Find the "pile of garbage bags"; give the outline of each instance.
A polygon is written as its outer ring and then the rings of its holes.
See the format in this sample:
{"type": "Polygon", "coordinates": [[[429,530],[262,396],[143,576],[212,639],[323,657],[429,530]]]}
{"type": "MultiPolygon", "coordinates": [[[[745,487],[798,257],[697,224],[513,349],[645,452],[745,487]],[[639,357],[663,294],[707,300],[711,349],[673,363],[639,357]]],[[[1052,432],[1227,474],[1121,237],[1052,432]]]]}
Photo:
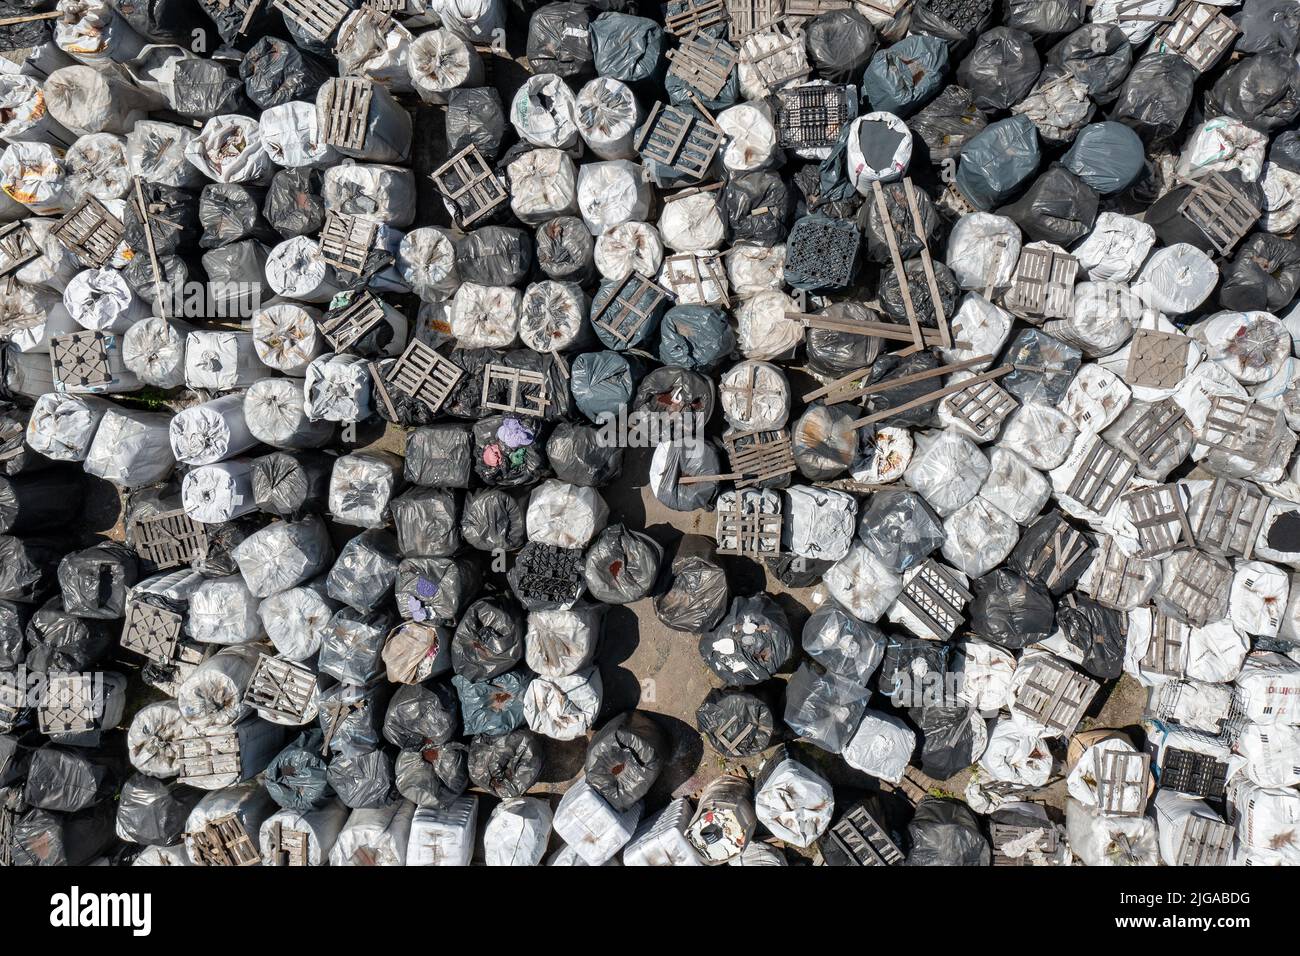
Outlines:
{"type": "Polygon", "coordinates": [[[1191,865],[1300,863],[1300,304],[1300,2],[881,0],[805,15],[730,3],[460,0],[324,5],[45,0],[3,4],[0,155],[0,863],[180,865],[1191,865]],[[688,657],[710,689],[689,702],[645,673],[637,700],[617,674],[630,640],[688,657]],[[121,511],[112,531],[86,516],[107,495],[121,511]]]}

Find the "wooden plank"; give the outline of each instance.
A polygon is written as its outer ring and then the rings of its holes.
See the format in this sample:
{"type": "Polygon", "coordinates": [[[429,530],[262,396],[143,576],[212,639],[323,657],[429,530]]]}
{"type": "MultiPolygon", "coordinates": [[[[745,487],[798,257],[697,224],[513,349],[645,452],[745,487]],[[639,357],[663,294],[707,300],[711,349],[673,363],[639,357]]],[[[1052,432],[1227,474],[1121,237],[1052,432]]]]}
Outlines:
{"type": "Polygon", "coordinates": [[[947,386],[890,409],[886,409],[850,423],[850,427],[856,429],[868,426],[896,414],[907,411],[984,381],[988,381],[1002,376],[1014,370],[1014,365],[1005,365],[999,368],[947,386]]]}

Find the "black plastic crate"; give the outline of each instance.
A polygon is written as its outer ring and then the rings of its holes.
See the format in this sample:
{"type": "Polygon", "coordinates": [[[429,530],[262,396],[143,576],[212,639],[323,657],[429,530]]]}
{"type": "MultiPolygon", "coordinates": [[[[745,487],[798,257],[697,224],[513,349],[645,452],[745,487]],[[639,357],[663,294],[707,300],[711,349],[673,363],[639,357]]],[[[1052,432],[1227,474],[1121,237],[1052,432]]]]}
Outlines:
{"type": "Polygon", "coordinates": [[[584,552],[580,549],[567,549],[529,541],[518,554],[511,580],[520,597],[529,602],[567,604],[577,599],[585,587],[583,558],[584,552]]]}
{"type": "Polygon", "coordinates": [[[827,866],[887,866],[901,864],[904,859],[903,853],[871,814],[864,800],[848,810],[821,838],[818,845],[827,866]]]}
{"type": "Polygon", "coordinates": [[[1163,788],[1215,800],[1221,800],[1225,797],[1228,768],[1227,764],[1210,755],[1170,747],[1165,753],[1158,784],[1163,788]]]}
{"type": "Polygon", "coordinates": [[[811,289],[845,288],[852,283],[855,274],[861,240],[861,235],[855,226],[848,221],[817,217],[806,217],[795,224],[787,239],[786,276],[799,276],[799,285],[811,289]]]}

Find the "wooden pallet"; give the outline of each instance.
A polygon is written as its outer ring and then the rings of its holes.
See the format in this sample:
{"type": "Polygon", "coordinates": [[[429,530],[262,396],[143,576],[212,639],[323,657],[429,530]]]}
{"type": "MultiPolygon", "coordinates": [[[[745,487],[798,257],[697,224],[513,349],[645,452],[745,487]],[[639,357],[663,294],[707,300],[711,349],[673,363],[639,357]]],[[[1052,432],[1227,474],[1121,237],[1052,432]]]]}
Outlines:
{"type": "Polygon", "coordinates": [[[206,866],[260,866],[261,858],[242,822],[236,814],[232,813],[208,821],[201,830],[188,833],[196,864],[206,866]]]}
{"type": "Polygon", "coordinates": [[[208,546],[207,532],[203,525],[190,518],[183,509],[176,509],[135,520],[133,527],[133,538],[137,552],[160,569],[187,564],[206,557],[208,546]]]}
{"type": "Polygon", "coordinates": [[[92,196],[87,196],[50,230],[50,234],[77,257],[84,266],[93,269],[101,268],[111,260],[123,238],[125,228],[121,220],[110,212],[99,200],[92,196]]]}
{"type": "Polygon", "coordinates": [[[360,150],[364,148],[368,134],[368,120],[375,86],[369,79],[358,77],[342,77],[329,80],[326,95],[318,110],[319,135],[324,143],[341,149],[360,150]]]}
{"type": "Polygon", "coordinates": [[[1010,287],[1004,297],[1004,304],[1011,313],[1030,320],[1040,320],[1052,318],[1070,318],[1073,312],[1074,288],[1079,266],[1077,258],[1064,253],[1042,248],[1023,248],[1019,258],[1010,287]]]}
{"type": "Polygon", "coordinates": [[[1190,435],[1190,424],[1182,408],[1169,398],[1152,404],[1137,417],[1123,433],[1123,439],[1130,444],[1135,454],[1138,465],[1153,469],[1158,467],[1162,459],[1181,444],[1185,436],[1190,435]]]}
{"type": "Polygon", "coordinates": [[[372,379],[376,386],[376,390],[393,420],[397,420],[399,416],[389,393],[390,389],[422,402],[432,414],[437,414],[465,374],[464,370],[423,342],[413,338],[401,355],[385,374],[379,374],[375,363],[371,363],[372,379]]]}
{"type": "Polygon", "coordinates": [[[291,724],[302,724],[308,720],[317,686],[317,677],[314,671],[304,665],[263,653],[259,658],[244,694],[242,703],[258,711],[264,716],[268,713],[291,724]]]}
{"type": "Polygon", "coordinates": [[[605,332],[625,348],[642,337],[645,327],[663,303],[671,300],[671,294],[652,280],[633,271],[622,280],[613,292],[591,316],[591,322],[594,327],[605,332]]]}
{"type": "Polygon", "coordinates": [[[499,411],[505,414],[535,417],[543,416],[551,403],[548,398],[548,383],[545,375],[537,371],[490,363],[483,368],[483,384],[480,403],[483,410],[499,411]],[[494,397],[501,391],[503,385],[506,392],[505,400],[498,400],[494,397]]]}
{"type": "Polygon", "coordinates": [[[347,306],[332,311],[317,322],[318,328],[336,353],[344,353],[386,320],[386,315],[381,301],[369,291],[364,291],[352,298],[347,306]]]}
{"type": "Polygon", "coordinates": [[[342,0],[272,0],[272,5],[282,13],[285,18],[296,24],[309,37],[324,44],[352,11],[342,0]]]}
{"type": "Polygon", "coordinates": [[[681,0],[673,5],[678,8],[672,12],[666,13],[664,23],[666,31],[677,37],[688,37],[698,34],[702,34],[709,29],[727,22],[728,18],[727,0],[681,0]]]}
{"type": "Polygon", "coordinates": [[[1066,736],[1072,734],[1096,694],[1099,684],[1079,673],[1063,661],[1050,655],[1033,659],[1028,679],[1016,690],[1014,701],[1019,710],[1054,732],[1066,736]]]}
{"type": "Polygon", "coordinates": [[[1182,679],[1186,672],[1187,639],[1190,629],[1187,625],[1153,608],[1151,615],[1151,632],[1148,645],[1140,664],[1142,670],[1146,673],[1182,679]]]}
{"type": "Polygon", "coordinates": [[[1218,253],[1226,256],[1249,233],[1261,216],[1261,211],[1223,176],[1215,171],[1192,184],[1192,190],[1179,207],[1180,214],[1200,230],[1218,253]]]}
{"type": "Polygon", "coordinates": [[[339,270],[361,276],[375,243],[379,225],[376,221],[362,217],[327,212],[325,222],[320,234],[319,249],[322,259],[339,270]]]}
{"type": "Polygon", "coordinates": [[[503,182],[496,177],[476,146],[470,143],[431,174],[431,178],[444,199],[454,207],[460,227],[464,228],[489,215],[508,201],[509,194],[503,182]]]}
{"type": "Polygon", "coordinates": [[[1154,51],[1180,55],[1202,74],[1210,69],[1233,44],[1239,31],[1231,19],[1221,13],[1221,6],[1197,0],[1183,0],[1170,19],[1157,28],[1152,45],[1154,51]]]}
{"type": "Polygon", "coordinates": [[[41,251],[32,238],[26,219],[7,224],[0,229],[0,278],[9,276],[40,255],[41,251]]]}
{"type": "Polygon", "coordinates": [[[1141,557],[1153,557],[1167,553],[1180,545],[1193,543],[1193,535],[1184,507],[1179,483],[1172,483],[1141,488],[1123,495],[1123,499],[1128,505],[1131,521],[1137,531],[1141,557]]]}
{"type": "Polygon", "coordinates": [[[701,117],[661,102],[655,104],[648,118],[638,131],[634,146],[643,161],[658,163],[682,175],[698,181],[706,177],[725,136],[707,112],[701,117]]]}
{"type": "Polygon", "coordinates": [[[1194,536],[1197,546],[1210,553],[1251,559],[1268,506],[1269,497],[1250,481],[1234,478],[1216,478],[1194,530],[1194,536]]]}

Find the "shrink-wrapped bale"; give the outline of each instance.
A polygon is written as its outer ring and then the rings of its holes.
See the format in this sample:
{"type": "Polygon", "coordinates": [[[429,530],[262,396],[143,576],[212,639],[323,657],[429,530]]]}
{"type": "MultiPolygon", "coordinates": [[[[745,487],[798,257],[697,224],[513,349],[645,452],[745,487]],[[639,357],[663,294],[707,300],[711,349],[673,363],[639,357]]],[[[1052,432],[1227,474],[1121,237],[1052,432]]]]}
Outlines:
{"type": "Polygon", "coordinates": [[[405,866],[415,804],[406,800],[397,800],[384,806],[352,810],[337,837],[329,855],[330,866],[405,866]]]}
{"type": "Polygon", "coordinates": [[[302,386],[296,380],[280,378],[266,378],[253,383],[243,397],[245,421],[249,431],[257,440],[270,445],[287,448],[314,448],[326,444],[333,435],[335,427],[333,422],[323,420],[315,421],[307,416],[302,386]]]}
{"type": "Polygon", "coordinates": [[[143,706],[132,719],[127,732],[127,753],[133,768],[152,777],[163,779],[174,777],[180,772],[181,738],[185,732],[185,725],[178,704],[172,700],[165,700],[143,706]]]}
{"type": "Polygon", "coordinates": [[[171,473],[175,463],[168,438],[169,416],[163,413],[152,413],[117,407],[104,413],[85,459],[86,472],[126,488],[138,488],[161,481],[171,473]]]}
{"type": "Polygon", "coordinates": [[[252,489],[252,459],[236,459],[229,461],[201,466],[186,473],[182,485],[182,500],[186,513],[195,521],[212,524],[230,521],[257,509],[252,489]]]}
{"type": "Polygon", "coordinates": [[[462,37],[447,28],[439,28],[422,33],[414,38],[407,49],[406,62],[410,83],[422,100],[429,103],[446,103],[448,91],[460,87],[480,87],[484,82],[484,67],[482,59],[476,49],[462,37]]]}

